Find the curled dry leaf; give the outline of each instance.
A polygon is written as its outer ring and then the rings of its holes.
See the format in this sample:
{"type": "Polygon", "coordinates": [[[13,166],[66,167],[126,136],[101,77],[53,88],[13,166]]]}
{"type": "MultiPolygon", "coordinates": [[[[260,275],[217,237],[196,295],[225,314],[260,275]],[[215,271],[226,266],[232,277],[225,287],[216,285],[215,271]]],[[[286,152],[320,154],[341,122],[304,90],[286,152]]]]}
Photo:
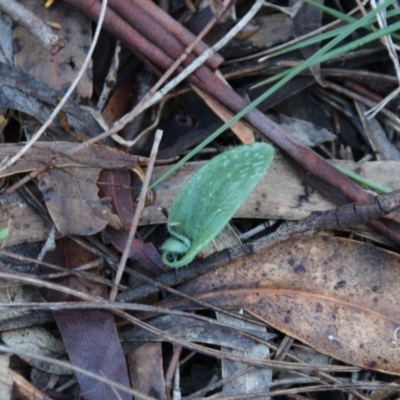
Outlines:
{"type": "Polygon", "coordinates": [[[231,308],[244,308],[277,329],[337,359],[365,368],[400,375],[400,344],[394,340],[394,333],[400,325],[398,309],[400,270],[400,259],[398,255],[363,243],[334,237],[306,237],[286,242],[254,255],[237,260],[190,283],[180,289],[193,296],[218,307],[231,308]]]}

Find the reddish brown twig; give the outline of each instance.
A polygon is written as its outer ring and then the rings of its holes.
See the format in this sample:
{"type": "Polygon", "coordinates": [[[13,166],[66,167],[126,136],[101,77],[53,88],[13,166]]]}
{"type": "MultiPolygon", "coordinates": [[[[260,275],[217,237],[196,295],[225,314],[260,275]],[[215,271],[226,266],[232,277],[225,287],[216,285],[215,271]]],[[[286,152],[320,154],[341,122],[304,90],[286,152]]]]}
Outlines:
{"type": "MultiPolygon", "coordinates": [[[[196,40],[196,36],[189,31],[160,8],[150,1],[142,0],[129,1],[119,0],[109,0],[108,2],[109,6],[123,18],[127,16],[125,19],[132,22],[136,29],[138,27],[134,21],[139,20],[133,16],[137,15],[141,20],[145,14],[152,20],[146,29],[147,30],[152,30],[152,29],[161,34],[161,38],[165,38],[165,33],[166,31],[172,35],[175,39],[181,43],[182,47],[188,47],[196,40]],[[160,33],[160,26],[164,27],[160,33]]],[[[219,54],[215,54],[206,61],[206,64],[213,69],[217,69],[224,59],[219,54]]],[[[197,56],[204,52],[208,48],[203,42],[199,42],[193,49],[193,53],[197,56]]],[[[167,41],[163,43],[167,46],[167,41]]]]}

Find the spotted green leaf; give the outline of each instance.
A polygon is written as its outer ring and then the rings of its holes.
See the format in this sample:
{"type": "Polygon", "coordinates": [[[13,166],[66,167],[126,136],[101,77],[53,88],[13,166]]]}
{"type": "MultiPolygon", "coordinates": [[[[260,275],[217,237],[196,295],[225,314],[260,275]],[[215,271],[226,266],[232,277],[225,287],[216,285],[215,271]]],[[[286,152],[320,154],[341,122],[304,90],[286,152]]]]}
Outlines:
{"type": "Polygon", "coordinates": [[[171,236],[165,241],[161,248],[163,252],[163,262],[170,267],[179,267],[189,264],[201,250],[217,236],[233,216],[265,174],[272,160],[274,153],[273,147],[265,143],[257,143],[250,145],[239,146],[215,157],[190,178],[178,194],[169,212],[168,223],[168,230],[171,236]]]}

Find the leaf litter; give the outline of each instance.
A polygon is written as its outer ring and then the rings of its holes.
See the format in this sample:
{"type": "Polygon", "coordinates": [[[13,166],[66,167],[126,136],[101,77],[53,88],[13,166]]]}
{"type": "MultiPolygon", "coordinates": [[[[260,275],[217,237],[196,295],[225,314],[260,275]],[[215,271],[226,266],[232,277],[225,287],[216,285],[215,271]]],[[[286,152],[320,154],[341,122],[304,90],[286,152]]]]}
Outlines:
{"type": "MultiPolygon", "coordinates": [[[[270,339],[269,345],[276,350],[284,333],[336,359],[364,369],[400,375],[399,348],[396,335],[400,322],[396,314],[398,294],[398,254],[371,244],[346,238],[311,236],[295,238],[230,262],[198,277],[180,287],[182,291],[214,308],[231,309],[240,314],[244,308],[264,324],[275,331],[262,337],[263,345],[270,339]]],[[[136,203],[132,198],[129,171],[145,160],[108,147],[90,146],[79,153],[69,154],[74,145],[59,127],[53,124],[53,134],[59,135],[54,142],[37,142],[26,155],[2,174],[3,178],[33,171],[47,164],[53,166],[38,176],[36,183],[49,216],[60,236],[77,235],[87,239],[84,250],[69,239],[60,242],[47,260],[77,271],[93,258],[88,248],[107,262],[107,269],[93,272],[96,277],[101,272],[108,277],[119,258],[112,249],[99,242],[96,233],[102,233],[104,242],[123,252],[136,203]]],[[[121,350],[115,322],[111,312],[80,311],[54,314],[74,365],[81,366],[129,385],[124,357],[121,350]]],[[[325,211],[333,207],[337,197],[334,193],[326,200],[316,193],[323,188],[318,182],[313,188],[304,184],[280,159],[275,166],[275,180],[263,182],[254,196],[239,212],[239,216],[248,220],[234,223],[237,230],[246,231],[259,223],[249,219],[299,220],[313,211],[325,211]]],[[[16,32],[21,48],[14,58],[30,74],[59,90],[72,79],[67,73],[58,81],[56,71],[67,66],[72,69],[82,62],[84,46],[90,42],[89,18],[84,18],[61,32],[73,47],[67,47],[44,68],[31,62],[26,48],[36,46],[19,28],[16,32]],[[75,48],[72,37],[79,41],[75,48]]],[[[132,383],[144,393],[166,399],[166,386],[182,352],[180,347],[168,353],[155,343],[146,343],[126,355],[132,383]],[[162,361],[171,360],[170,370],[164,375],[162,361]],[[157,371],[157,383],[148,371],[157,371]]],[[[225,55],[234,60],[264,49],[266,35],[275,43],[309,31],[300,12],[295,18],[273,14],[262,15],[238,35],[225,55]],[[265,34],[273,24],[273,34],[265,34]]],[[[179,24],[156,6],[135,0],[135,6],[159,19],[149,18],[147,27],[140,27],[140,34],[154,38],[148,42],[144,58],[160,72],[182,52],[167,29],[153,36],[159,21],[180,31],[179,39],[186,45],[193,40],[179,24]]],[[[1,246],[45,239],[50,228],[16,193],[2,202],[0,229],[10,230],[1,246]]],[[[190,329],[191,320],[164,316],[151,319],[153,324],[186,340],[199,341],[228,348],[243,345],[239,350],[246,354],[256,341],[240,341],[240,333],[210,327],[206,322],[196,325],[191,332],[180,332],[180,328],[190,329]]],[[[15,87],[4,89],[0,95],[0,103],[44,120],[46,113],[40,105],[44,95],[28,77],[12,70],[15,87]],[[28,89],[21,95],[22,80],[28,89]]],[[[234,90],[221,86],[201,67],[190,80],[202,100],[225,121],[239,103],[234,90]],[[208,76],[211,88],[198,82],[208,76]]],[[[190,164],[155,189],[155,204],[144,210],[142,226],[164,222],[165,218],[157,207],[169,208],[175,194],[198,166],[190,164]]],[[[163,279],[163,268],[158,251],[162,233],[142,229],[131,248],[131,258],[163,279]]],[[[305,120],[311,118],[310,99],[322,91],[308,91],[309,81],[300,96],[289,90],[273,99],[277,112],[305,120]]],[[[175,122],[166,127],[167,153],[181,154],[188,142],[192,146],[200,140],[189,123],[186,144],[179,143],[182,125],[175,122]]],[[[87,280],[87,275],[61,281],[64,285],[105,298],[110,281],[104,280],[104,286],[87,280]]],[[[78,373],[79,386],[86,398],[111,398],[116,392],[94,380],[88,380],[78,373]]],[[[325,146],[324,141],[333,140],[332,133],[321,139],[320,130],[314,139],[306,135],[307,146],[317,147],[326,154],[343,155],[346,149],[325,146]]],[[[362,154],[362,146],[358,148],[336,111],[349,112],[338,103],[329,112],[336,118],[332,131],[342,123],[341,129],[335,132],[362,154]]],[[[384,175],[377,179],[394,189],[398,188],[397,164],[381,161],[384,175]]],[[[230,72],[228,62],[221,70],[228,75],[250,78],[259,67],[254,63],[247,66],[238,62],[230,72]]],[[[252,396],[256,389],[244,388],[245,383],[230,386],[222,381],[224,393],[252,396]]],[[[242,142],[253,141],[254,129],[241,122],[233,129],[242,142]]],[[[206,130],[216,122],[209,118],[211,112],[185,110],[187,117],[207,122],[206,130]]],[[[110,1],[113,17],[126,23],[123,10],[134,5],[110,1]]],[[[3,160],[14,155],[22,145],[3,143],[0,147],[0,156],[3,160]]],[[[132,261],[121,289],[139,284],[143,279],[134,274],[132,261]]],[[[92,94],[91,77],[88,73],[78,90],[78,99],[92,94]]],[[[88,135],[91,130],[80,112],[78,122],[68,115],[70,123],[88,135]]],[[[216,54],[206,67],[215,69],[221,64],[222,58],[216,54]]],[[[155,340],[155,338],[133,330],[134,340],[155,340]]],[[[368,228],[346,226],[347,231],[365,235],[368,228]]],[[[319,65],[312,70],[318,82],[326,71],[319,65]]],[[[360,165],[351,161],[352,169],[374,168],[373,162],[360,165]]],[[[324,382],[333,382],[336,377],[315,371],[324,382]]],[[[394,244],[373,234],[371,238],[392,248],[394,244]]],[[[196,308],[183,300],[175,300],[174,306],[196,308]]],[[[68,14],[58,14],[54,20],[67,24],[68,14]]],[[[130,95],[126,95],[120,108],[129,110],[130,95]]],[[[233,139],[227,136],[216,144],[223,147],[233,139]]],[[[315,15],[315,29],[322,23],[319,10],[315,15]]],[[[343,389],[361,398],[366,396],[348,387],[343,389]]],[[[293,353],[288,349],[282,357],[293,360],[293,353]]],[[[57,301],[75,301],[67,296],[58,296],[57,301]]],[[[391,213],[389,228],[399,219],[391,213]]],[[[183,392],[193,390],[182,379],[183,392]]],[[[140,153],[152,142],[134,148],[140,153]]],[[[253,112],[250,122],[261,127],[253,112]]],[[[303,158],[307,164],[311,153],[305,152],[303,158]]],[[[27,126],[29,121],[21,116],[20,123],[27,126]]],[[[154,180],[166,169],[159,167],[154,180]]],[[[269,66],[273,70],[280,64],[273,61],[269,66]]],[[[128,22],[134,25],[140,23],[133,17],[128,22]]],[[[278,120],[288,122],[288,117],[278,116],[278,120]]],[[[28,138],[35,129],[25,129],[28,138]]],[[[196,263],[206,265],[212,258],[196,263]]],[[[293,363],[295,369],[301,370],[301,364],[293,363]]],[[[251,376],[245,371],[243,383],[251,376]]],[[[242,246],[250,251],[252,243],[242,246]]],[[[261,357],[261,353],[253,353],[253,358],[261,357]]],[[[182,275],[190,273],[190,269],[184,269],[182,275]]],[[[314,125],[325,126],[319,120],[314,125]]],[[[351,195],[343,203],[350,203],[351,195]]],[[[153,293],[157,283],[152,283],[153,293]]],[[[272,221],[275,227],[281,223],[272,221]]],[[[308,12],[313,11],[307,3],[308,12]]]]}

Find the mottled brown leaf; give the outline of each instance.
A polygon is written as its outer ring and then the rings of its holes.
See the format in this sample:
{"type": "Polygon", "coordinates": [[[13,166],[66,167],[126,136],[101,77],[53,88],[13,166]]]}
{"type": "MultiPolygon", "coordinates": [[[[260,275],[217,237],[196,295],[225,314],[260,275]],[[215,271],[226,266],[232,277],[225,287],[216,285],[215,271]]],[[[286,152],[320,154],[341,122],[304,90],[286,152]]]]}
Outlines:
{"type": "Polygon", "coordinates": [[[243,259],[239,259],[188,284],[183,289],[186,293],[220,307],[231,308],[242,307],[281,331],[308,344],[321,352],[348,363],[371,369],[400,375],[400,344],[394,340],[394,332],[400,325],[398,309],[400,270],[400,259],[398,255],[367,244],[333,237],[307,237],[292,240],[243,259]]]}

